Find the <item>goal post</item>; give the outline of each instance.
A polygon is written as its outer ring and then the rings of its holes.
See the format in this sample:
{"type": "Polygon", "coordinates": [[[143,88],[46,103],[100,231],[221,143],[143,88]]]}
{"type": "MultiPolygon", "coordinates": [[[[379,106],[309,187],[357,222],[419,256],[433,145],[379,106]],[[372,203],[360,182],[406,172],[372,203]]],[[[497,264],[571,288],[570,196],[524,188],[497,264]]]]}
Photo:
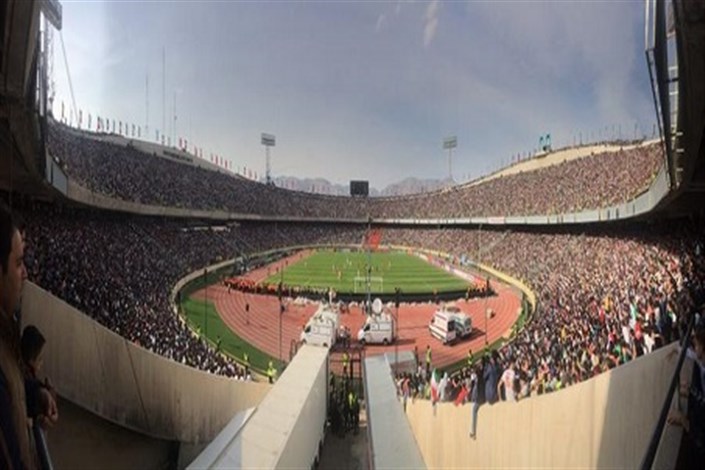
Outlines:
{"type": "MultiPolygon", "coordinates": [[[[378,293],[382,293],[384,289],[383,277],[373,276],[370,279],[370,286],[371,292],[378,293]]],[[[353,293],[364,293],[366,290],[366,285],[367,281],[366,277],[362,276],[355,276],[354,279],[353,293]]]]}

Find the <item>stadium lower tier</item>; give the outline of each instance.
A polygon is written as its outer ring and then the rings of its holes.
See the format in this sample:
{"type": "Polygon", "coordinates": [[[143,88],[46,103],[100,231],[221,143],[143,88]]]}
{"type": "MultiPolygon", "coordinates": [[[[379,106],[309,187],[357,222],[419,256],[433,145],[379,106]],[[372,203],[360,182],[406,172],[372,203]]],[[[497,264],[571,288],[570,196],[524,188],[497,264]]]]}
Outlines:
{"type": "MultiPolygon", "coordinates": [[[[538,309],[514,340],[502,350],[503,361],[513,363],[529,379],[541,380],[546,391],[575,383],[644,354],[678,336],[687,312],[702,299],[705,276],[702,222],[685,221],[616,228],[608,226],[522,231],[477,230],[462,228],[434,229],[382,228],[381,244],[422,247],[471,258],[478,252],[482,263],[524,281],[536,292],[538,309]]],[[[215,262],[248,253],[289,246],[316,244],[346,245],[362,243],[366,227],[346,224],[276,224],[243,222],[236,226],[205,229],[191,221],[160,219],[70,209],[35,203],[19,208],[26,225],[26,260],[30,279],[129,340],[169,358],[210,372],[232,376],[238,373],[237,366],[191,333],[169,303],[169,292],[179,278],[215,262]]]]}

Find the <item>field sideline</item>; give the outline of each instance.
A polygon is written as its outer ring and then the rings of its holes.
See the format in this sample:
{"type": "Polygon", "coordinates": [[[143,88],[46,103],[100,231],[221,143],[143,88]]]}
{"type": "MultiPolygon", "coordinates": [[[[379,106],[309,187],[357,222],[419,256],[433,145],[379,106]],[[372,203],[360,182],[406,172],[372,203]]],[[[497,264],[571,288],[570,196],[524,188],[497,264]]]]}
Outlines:
{"type": "MultiPolygon", "coordinates": [[[[393,293],[398,286],[404,293],[425,293],[457,291],[466,290],[470,284],[465,280],[459,278],[415,256],[402,252],[375,252],[371,254],[372,275],[371,289],[372,293],[393,293]],[[373,278],[383,278],[381,283],[373,278]]],[[[367,260],[367,254],[363,252],[321,250],[283,269],[283,273],[273,274],[266,279],[265,283],[278,284],[281,280],[285,285],[327,289],[331,287],[338,293],[355,293],[355,277],[364,279],[367,260]]],[[[364,281],[358,281],[357,292],[364,292],[365,286],[364,281]]]]}

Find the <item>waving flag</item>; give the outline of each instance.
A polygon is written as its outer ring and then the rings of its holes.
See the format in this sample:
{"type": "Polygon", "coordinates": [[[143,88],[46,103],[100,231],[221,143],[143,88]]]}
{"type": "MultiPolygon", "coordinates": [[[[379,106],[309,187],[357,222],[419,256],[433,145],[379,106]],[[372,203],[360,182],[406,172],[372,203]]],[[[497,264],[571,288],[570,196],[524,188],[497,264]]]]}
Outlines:
{"type": "Polygon", "coordinates": [[[439,391],[440,380],[438,371],[434,368],[432,375],[431,382],[431,395],[432,403],[434,404],[439,401],[440,397],[440,389],[439,391]]]}
{"type": "Polygon", "coordinates": [[[469,392],[469,390],[463,385],[456,398],[455,402],[455,406],[457,406],[461,405],[467,396],[469,392]]]}

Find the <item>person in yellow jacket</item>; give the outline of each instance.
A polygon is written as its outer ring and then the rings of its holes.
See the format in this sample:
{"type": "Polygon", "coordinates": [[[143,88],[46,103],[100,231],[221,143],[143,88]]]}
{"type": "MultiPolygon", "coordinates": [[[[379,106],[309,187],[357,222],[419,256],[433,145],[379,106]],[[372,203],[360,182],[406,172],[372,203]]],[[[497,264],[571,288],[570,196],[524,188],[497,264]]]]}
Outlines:
{"type": "Polygon", "coordinates": [[[271,384],[273,384],[276,377],[276,369],[274,366],[273,361],[270,360],[268,364],[267,372],[268,382],[271,384]]]}
{"type": "Polygon", "coordinates": [[[343,375],[346,376],[347,374],[349,362],[349,356],[346,350],[343,354],[342,360],[343,364],[343,375]]]}
{"type": "Polygon", "coordinates": [[[245,375],[247,376],[249,373],[249,369],[250,365],[249,360],[249,356],[247,352],[244,352],[243,357],[243,364],[245,368],[245,375]]]}

